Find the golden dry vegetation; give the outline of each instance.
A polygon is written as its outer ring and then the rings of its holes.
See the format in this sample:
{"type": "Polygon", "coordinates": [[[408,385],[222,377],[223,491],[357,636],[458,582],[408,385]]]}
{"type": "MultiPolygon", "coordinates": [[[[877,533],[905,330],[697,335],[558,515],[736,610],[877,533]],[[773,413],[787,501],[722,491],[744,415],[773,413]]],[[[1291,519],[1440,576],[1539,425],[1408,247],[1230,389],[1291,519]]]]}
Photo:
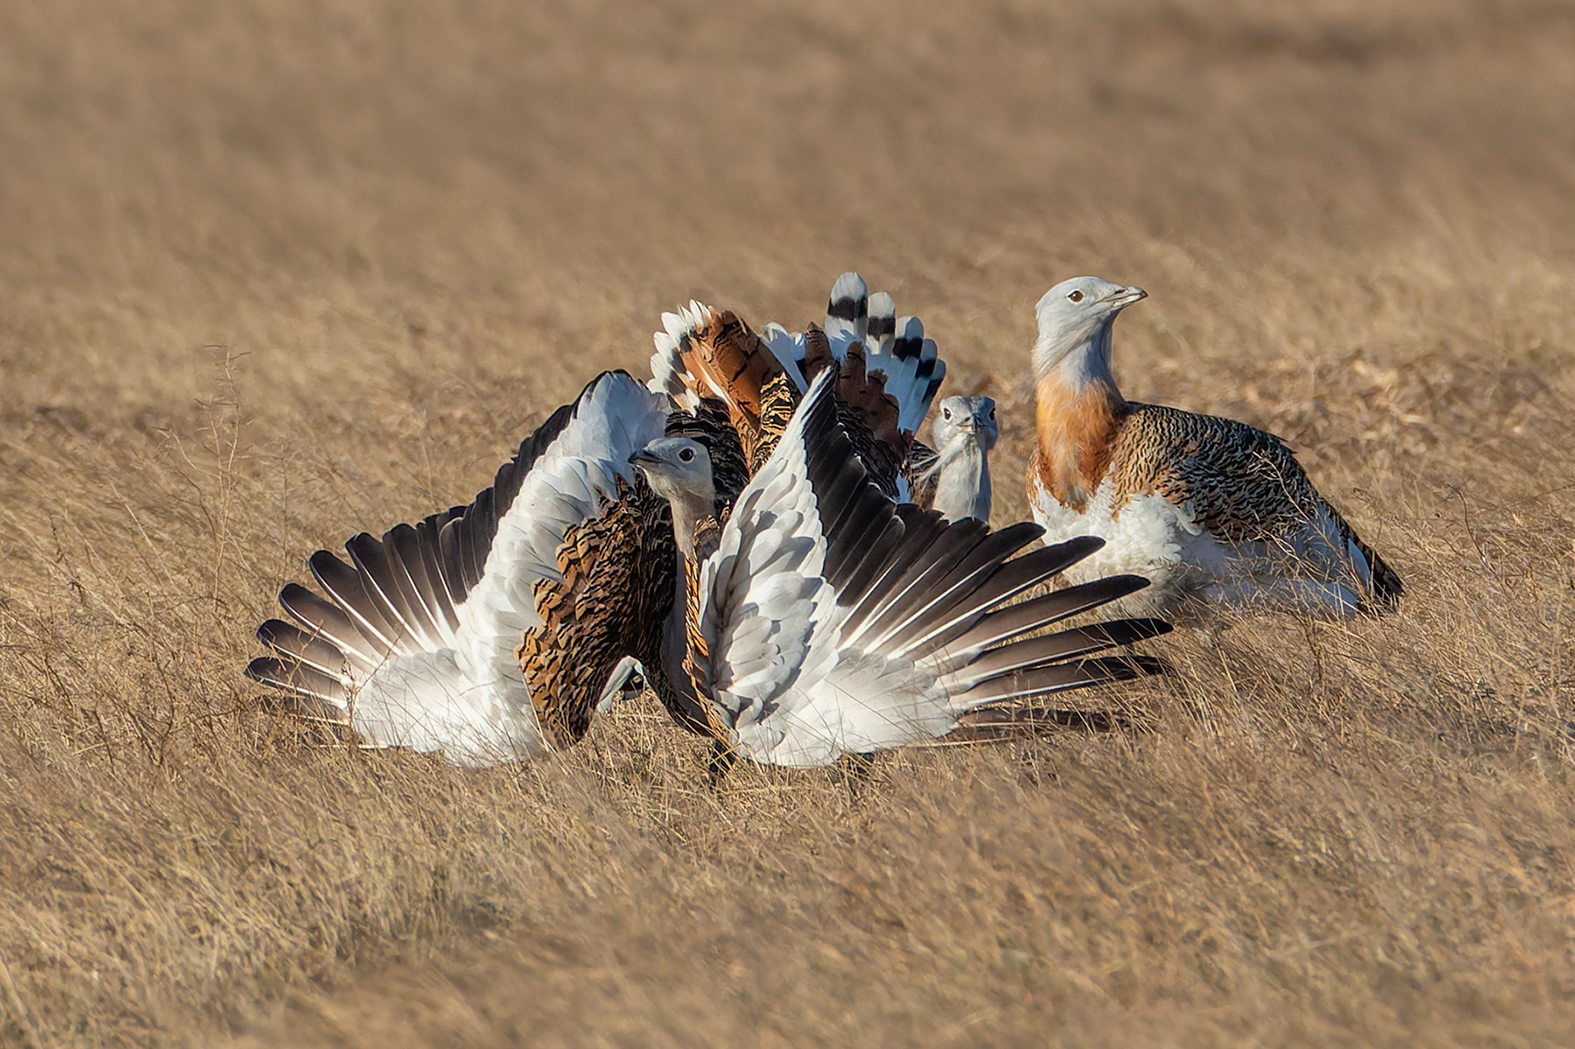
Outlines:
{"type": "Polygon", "coordinates": [[[732,3],[164,0],[115,5],[58,0],[0,5],[0,1043],[20,1045],[1227,1045],[1568,1045],[1575,1025],[1575,680],[1567,637],[1575,620],[1575,7],[1563,0],[1196,0],[732,3]],[[997,520],[1021,518],[1030,411],[1023,377],[1035,300],[1051,282],[1086,271],[1145,286],[1152,296],[1118,324],[1117,368],[1130,396],[1236,416],[1279,432],[1410,587],[1399,616],[1344,626],[1273,618],[1238,624],[1209,649],[1189,634],[1163,640],[1175,677],[1089,702],[1126,704],[1136,729],[897,754],[816,775],[739,770],[717,793],[703,787],[703,753],[649,702],[618,709],[576,750],[532,766],[466,774],[420,756],[335,749],[269,713],[237,671],[256,650],[250,631],[311,550],[470,498],[522,434],[602,367],[644,368],[659,311],[691,296],[799,326],[848,267],[923,316],[950,359],[952,390],[990,389],[1004,407],[997,520]]]}

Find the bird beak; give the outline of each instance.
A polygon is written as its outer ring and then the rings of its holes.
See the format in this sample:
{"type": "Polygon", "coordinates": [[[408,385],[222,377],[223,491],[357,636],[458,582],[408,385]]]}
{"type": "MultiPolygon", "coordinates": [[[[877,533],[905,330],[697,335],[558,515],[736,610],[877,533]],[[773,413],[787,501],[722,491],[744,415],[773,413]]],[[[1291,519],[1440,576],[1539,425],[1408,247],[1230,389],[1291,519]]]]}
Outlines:
{"type": "Polygon", "coordinates": [[[1128,286],[1113,292],[1105,301],[1106,305],[1113,311],[1122,309],[1147,297],[1146,291],[1140,287],[1128,286]]]}
{"type": "Polygon", "coordinates": [[[641,449],[632,453],[628,458],[629,463],[636,466],[646,466],[660,464],[662,461],[659,456],[645,449],[641,449]]]}

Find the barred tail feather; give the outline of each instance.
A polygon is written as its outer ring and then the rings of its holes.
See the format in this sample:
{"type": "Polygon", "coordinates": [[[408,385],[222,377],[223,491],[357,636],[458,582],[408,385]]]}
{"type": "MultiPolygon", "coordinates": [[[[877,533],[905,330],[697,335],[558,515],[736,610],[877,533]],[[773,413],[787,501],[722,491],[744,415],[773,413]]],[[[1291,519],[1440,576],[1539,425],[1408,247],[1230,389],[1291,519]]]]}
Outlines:
{"type": "Polygon", "coordinates": [[[885,292],[877,292],[870,296],[866,344],[872,354],[889,354],[894,343],[896,328],[896,313],[894,301],[891,295],[885,292]]]}
{"type": "Polygon", "coordinates": [[[842,350],[854,342],[864,342],[867,334],[870,305],[866,283],[858,273],[849,271],[839,276],[833,287],[826,311],[824,329],[836,349],[842,350]]]}
{"type": "Polygon", "coordinates": [[[664,329],[653,334],[655,352],[650,361],[653,377],[647,384],[652,393],[666,394],[681,408],[693,412],[698,406],[699,396],[696,386],[696,378],[683,361],[680,343],[687,328],[687,311],[681,309],[679,313],[662,313],[664,329]]]}
{"type": "Polygon", "coordinates": [[[867,365],[871,372],[880,371],[886,375],[885,391],[897,400],[899,407],[899,424],[906,433],[916,432],[927,414],[945,376],[945,363],[940,360],[935,342],[924,337],[923,323],[916,317],[902,317],[895,322],[895,333],[888,350],[873,352],[867,365]]]}
{"type": "Polygon", "coordinates": [[[681,407],[693,413],[702,397],[715,397],[726,403],[741,434],[756,435],[760,432],[767,386],[785,370],[770,346],[732,311],[720,311],[695,301],[675,314],[663,314],[665,329],[652,337],[658,350],[652,359],[653,377],[649,385],[653,392],[665,392],[681,407]]]}

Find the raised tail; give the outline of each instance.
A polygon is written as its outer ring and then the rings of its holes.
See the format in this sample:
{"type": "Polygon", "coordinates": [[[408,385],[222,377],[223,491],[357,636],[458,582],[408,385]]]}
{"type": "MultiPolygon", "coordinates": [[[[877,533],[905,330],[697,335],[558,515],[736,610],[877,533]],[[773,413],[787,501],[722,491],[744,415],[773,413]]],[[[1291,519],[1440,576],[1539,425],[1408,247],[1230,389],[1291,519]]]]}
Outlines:
{"type": "MultiPolygon", "coordinates": [[[[897,317],[893,296],[883,291],[869,296],[866,283],[857,272],[842,273],[833,286],[827,308],[824,331],[830,356],[843,363],[855,345],[862,346],[866,359],[864,366],[871,379],[881,377],[881,391],[895,400],[898,407],[898,427],[910,435],[916,432],[925,417],[946,373],[934,341],[925,338],[922,322],[916,317],[897,317]]],[[[815,368],[804,368],[804,378],[813,381],[815,368]]]]}
{"type": "Polygon", "coordinates": [[[688,307],[663,315],[664,330],[653,334],[656,351],[651,360],[653,375],[648,387],[654,392],[666,392],[680,408],[697,414],[702,398],[714,397],[725,404],[751,467],[756,469],[769,455],[799,398],[799,389],[770,345],[732,311],[721,311],[692,301],[688,307]]]}
{"type": "Polygon", "coordinates": [[[910,433],[917,432],[942,384],[946,371],[945,363],[939,357],[936,342],[925,337],[923,325],[919,318],[910,316],[895,320],[889,352],[872,352],[868,366],[871,372],[881,371],[885,376],[885,390],[899,402],[901,428],[910,433]]]}

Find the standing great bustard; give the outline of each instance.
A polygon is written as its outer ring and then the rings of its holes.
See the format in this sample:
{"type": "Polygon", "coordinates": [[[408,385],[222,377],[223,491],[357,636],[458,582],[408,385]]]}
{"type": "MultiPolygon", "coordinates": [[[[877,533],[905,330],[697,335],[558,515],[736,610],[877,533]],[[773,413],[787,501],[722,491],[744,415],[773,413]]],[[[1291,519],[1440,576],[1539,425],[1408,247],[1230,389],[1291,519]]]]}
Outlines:
{"type": "Polygon", "coordinates": [[[1007,560],[1043,532],[1028,522],[993,532],[979,520],[944,523],[935,512],[892,503],[873,483],[837,417],[830,371],[817,378],[765,462],[742,491],[724,523],[715,516],[716,495],[707,449],[696,440],[663,437],[632,456],[657,493],[668,498],[682,567],[663,646],[662,672],[690,708],[701,707],[718,747],[762,763],[802,767],[829,764],[847,752],[865,752],[929,741],[950,732],[971,709],[1152,673],[1162,665],[1150,658],[1092,655],[1169,631],[1169,624],[1153,619],[1117,620],[1030,638],[1024,636],[1142,589],[1148,582],[1132,575],[1101,579],[1009,606],[1004,603],[1078,563],[1103,544],[1098,539],[1078,539],[1007,560]]]}
{"type": "MultiPolygon", "coordinates": [[[[293,693],[312,713],[345,724],[374,744],[440,752],[455,764],[478,766],[525,758],[575,742],[587,731],[596,708],[623,687],[634,659],[655,662],[674,590],[675,561],[668,508],[629,464],[629,455],[663,435],[668,405],[624,372],[603,373],[524,441],[517,454],[473,502],[391,530],[380,541],[363,532],[346,543],[351,563],[320,550],[308,562],[327,599],[293,583],[278,598],[293,623],[269,619],[257,633],[274,654],[251,662],[247,676],[293,693]]],[[[693,720],[692,712],[672,710],[679,721],[693,720]]]]}
{"type": "Polygon", "coordinates": [[[1154,584],[1141,601],[1162,615],[1178,611],[1196,617],[1205,606],[1244,610],[1281,610],[1340,616],[1393,611],[1404,588],[1397,574],[1362,541],[1331,504],[1316,491],[1287,445],[1271,434],[1236,421],[1124,400],[1111,372],[1112,325],[1121,310],[1147,296],[1143,290],[1082,276],[1054,286],[1037,304],[1038,336],[1031,357],[1037,389],[1038,447],[1028,474],[1028,500],[1049,541],[1090,533],[1108,540],[1104,548],[1068,575],[1074,580],[1108,572],[1134,572],[1148,576],[1154,584]]]}
{"type": "Polygon", "coordinates": [[[951,396],[941,400],[933,429],[935,448],[926,463],[911,455],[914,502],[932,507],[949,520],[973,518],[988,522],[992,503],[992,489],[988,458],[1000,436],[994,399],[982,396],[951,396]]]}

